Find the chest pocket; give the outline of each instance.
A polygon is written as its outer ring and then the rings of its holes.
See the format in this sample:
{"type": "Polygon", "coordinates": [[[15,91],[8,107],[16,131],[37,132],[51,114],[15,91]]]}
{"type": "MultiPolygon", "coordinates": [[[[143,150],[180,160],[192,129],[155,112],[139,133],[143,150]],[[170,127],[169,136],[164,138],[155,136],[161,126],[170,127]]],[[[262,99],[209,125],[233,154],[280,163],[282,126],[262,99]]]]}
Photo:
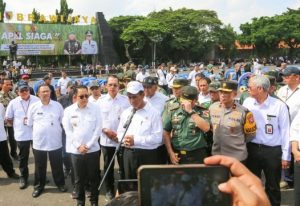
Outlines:
{"type": "Polygon", "coordinates": [[[198,131],[199,133],[199,128],[197,127],[195,122],[191,119],[190,119],[188,123],[188,129],[187,127],[188,131],[188,135],[191,136],[193,136],[197,135],[198,131]]]}

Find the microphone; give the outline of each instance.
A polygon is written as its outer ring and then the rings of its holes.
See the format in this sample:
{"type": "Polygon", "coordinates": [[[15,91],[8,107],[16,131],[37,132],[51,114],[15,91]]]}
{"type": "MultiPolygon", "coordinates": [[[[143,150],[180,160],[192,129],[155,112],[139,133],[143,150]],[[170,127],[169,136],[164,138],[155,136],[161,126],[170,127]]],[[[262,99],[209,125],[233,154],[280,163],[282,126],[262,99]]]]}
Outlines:
{"type": "Polygon", "coordinates": [[[134,108],[133,108],[131,112],[130,116],[128,116],[127,120],[124,125],[123,128],[127,128],[130,124],[134,115],[135,114],[137,110],[134,108]]]}

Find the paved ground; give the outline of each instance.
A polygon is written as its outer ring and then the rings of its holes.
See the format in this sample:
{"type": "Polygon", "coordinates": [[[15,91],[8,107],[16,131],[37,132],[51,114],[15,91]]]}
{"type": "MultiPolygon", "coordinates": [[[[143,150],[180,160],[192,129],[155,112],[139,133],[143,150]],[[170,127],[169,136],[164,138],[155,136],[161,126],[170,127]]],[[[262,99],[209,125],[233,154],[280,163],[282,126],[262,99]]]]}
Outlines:
{"type": "MultiPolygon", "coordinates": [[[[72,199],[70,195],[72,190],[70,178],[66,179],[66,184],[68,188],[68,192],[64,193],[59,192],[54,183],[52,179],[51,169],[49,163],[47,169],[47,176],[50,181],[50,183],[46,185],[44,192],[37,198],[32,198],[33,186],[34,161],[32,154],[31,154],[29,162],[29,174],[30,172],[29,181],[29,186],[24,190],[19,190],[18,180],[15,180],[7,178],[6,173],[2,169],[0,165],[0,206],[7,206],[5,205],[14,206],[71,206],[76,205],[76,201],[72,199]]],[[[101,192],[99,202],[101,206],[105,205],[105,199],[103,193],[105,192],[101,192]]],[[[18,162],[14,160],[14,166],[18,169],[18,162]]],[[[16,173],[19,174],[19,170],[16,168],[16,173]]],[[[103,164],[101,160],[101,167],[103,167],[103,164]]],[[[89,204],[88,200],[86,205],[90,205],[89,204]]]]}

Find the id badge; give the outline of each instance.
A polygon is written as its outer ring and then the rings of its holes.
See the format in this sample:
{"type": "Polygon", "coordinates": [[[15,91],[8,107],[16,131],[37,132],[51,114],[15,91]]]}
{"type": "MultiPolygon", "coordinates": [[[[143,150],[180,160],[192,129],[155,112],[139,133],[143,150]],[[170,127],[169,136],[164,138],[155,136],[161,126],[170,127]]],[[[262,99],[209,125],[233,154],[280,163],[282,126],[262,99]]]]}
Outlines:
{"type": "Polygon", "coordinates": [[[23,119],[23,124],[26,125],[28,124],[28,119],[29,118],[25,117],[23,119]]]}
{"type": "Polygon", "coordinates": [[[265,127],[265,133],[268,134],[273,134],[273,125],[271,124],[266,124],[265,127]]]}

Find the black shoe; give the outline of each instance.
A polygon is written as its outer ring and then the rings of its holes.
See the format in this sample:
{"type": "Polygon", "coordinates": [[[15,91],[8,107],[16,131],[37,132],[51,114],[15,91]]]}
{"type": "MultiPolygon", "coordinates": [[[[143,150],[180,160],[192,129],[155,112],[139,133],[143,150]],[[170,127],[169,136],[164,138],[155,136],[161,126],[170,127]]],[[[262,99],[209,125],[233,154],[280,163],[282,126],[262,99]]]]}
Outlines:
{"type": "Polygon", "coordinates": [[[86,204],[83,202],[78,202],[77,200],[77,206],[84,206],[86,204]]]}
{"type": "Polygon", "coordinates": [[[75,189],[74,189],[71,194],[71,198],[73,199],[77,199],[78,197],[78,195],[75,189]]]}
{"type": "Polygon", "coordinates": [[[19,181],[19,189],[23,189],[27,188],[27,180],[26,179],[21,177],[19,181]]]}
{"type": "Polygon", "coordinates": [[[63,184],[62,186],[58,186],[58,190],[61,192],[66,192],[67,190],[67,189],[63,184]]]}
{"type": "Polygon", "coordinates": [[[85,192],[86,198],[90,198],[91,196],[91,191],[87,190],[85,190],[85,192]]]}
{"type": "Polygon", "coordinates": [[[111,192],[107,192],[105,196],[105,200],[107,201],[111,201],[113,198],[113,193],[111,192]]]}
{"type": "Polygon", "coordinates": [[[14,172],[14,173],[8,175],[9,178],[15,179],[19,179],[19,175],[14,172]]]}
{"type": "Polygon", "coordinates": [[[39,197],[43,191],[42,189],[34,189],[33,194],[32,192],[32,197],[35,198],[39,197]]]}

